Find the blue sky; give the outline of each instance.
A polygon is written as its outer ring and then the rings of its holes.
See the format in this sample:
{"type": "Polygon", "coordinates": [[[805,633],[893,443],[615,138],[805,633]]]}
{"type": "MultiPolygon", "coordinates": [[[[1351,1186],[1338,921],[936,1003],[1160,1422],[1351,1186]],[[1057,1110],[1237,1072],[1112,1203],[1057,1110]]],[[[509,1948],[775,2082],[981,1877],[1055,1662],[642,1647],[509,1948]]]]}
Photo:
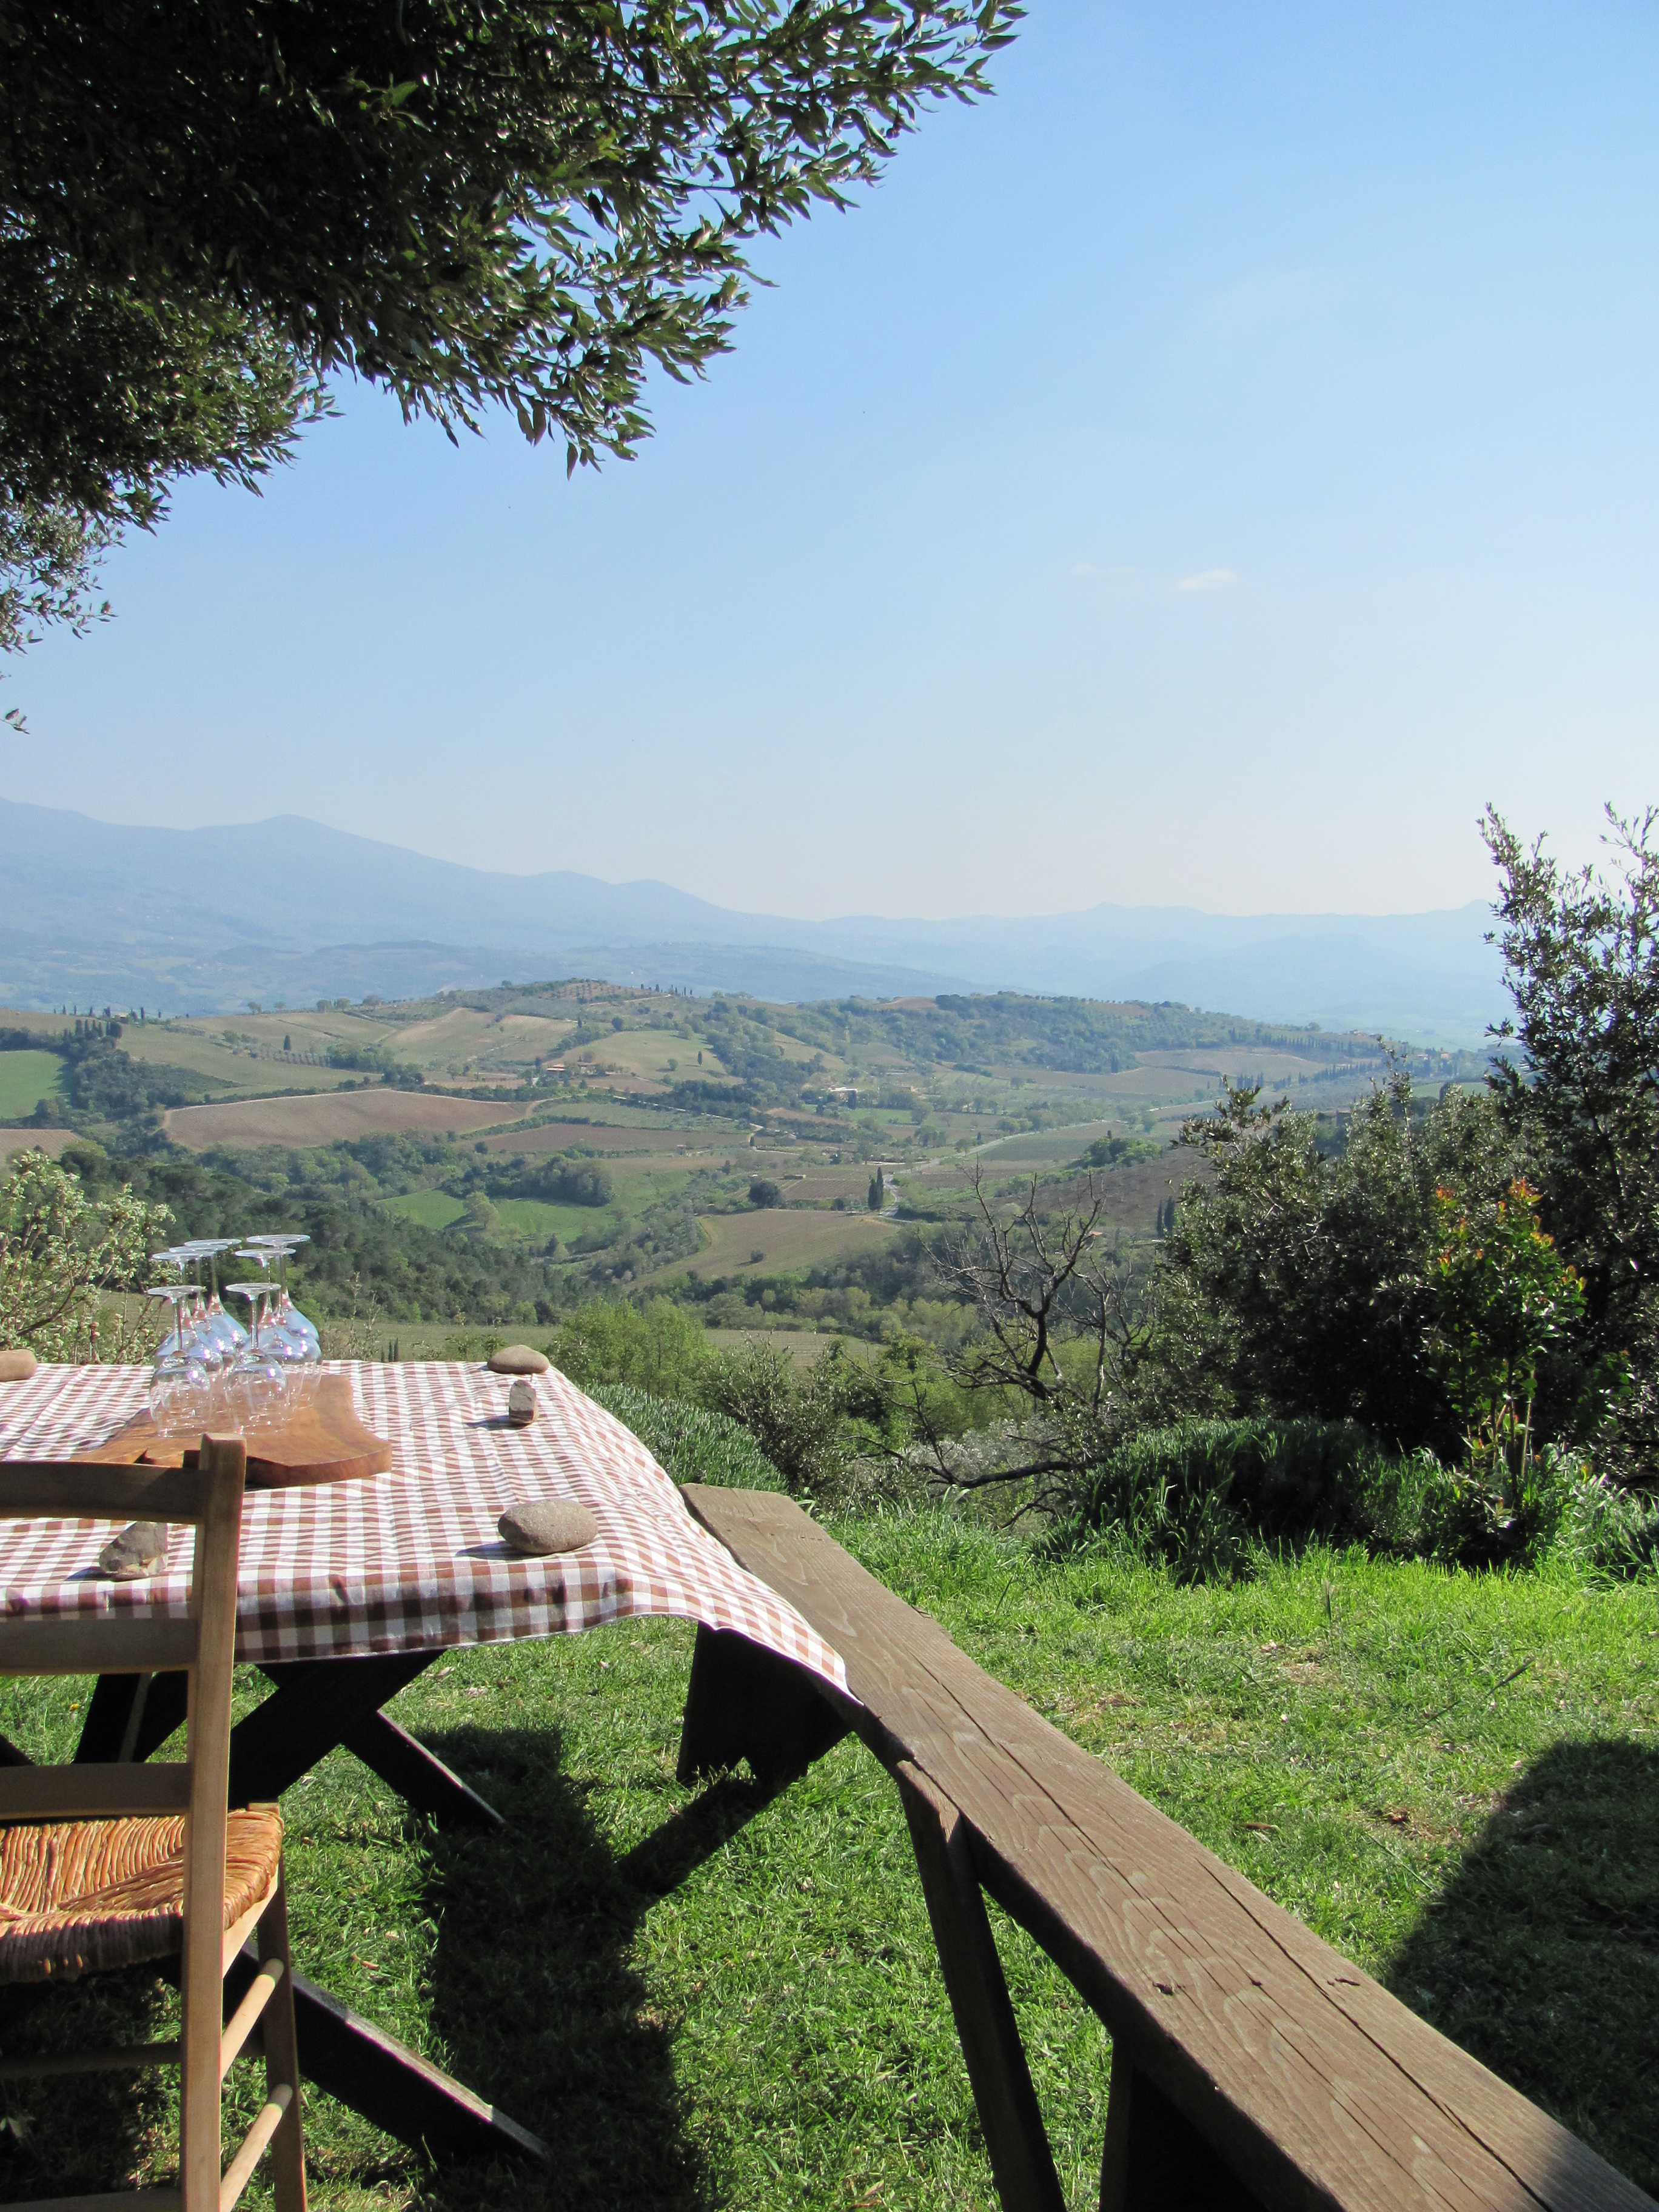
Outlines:
{"type": "Polygon", "coordinates": [[[769,277],[705,383],[653,394],[658,434],[635,463],[577,475],[503,425],[456,448],[359,389],[262,498],[198,487],[106,571],[118,617],[87,641],[52,640],[9,675],[31,736],[0,736],[0,790],[120,821],[196,824],[293,812],[478,866],[663,878],[726,904],[797,915],[1054,912],[1106,899],[1231,911],[1416,910],[1486,896],[1490,872],[1474,824],[1487,798],[1573,859],[1594,854],[1601,802],[1658,799],[1659,519],[1659,16],[1647,5],[1218,5],[1035,0],[987,105],[934,112],[853,215],[816,218],[757,256],[769,277]]]}

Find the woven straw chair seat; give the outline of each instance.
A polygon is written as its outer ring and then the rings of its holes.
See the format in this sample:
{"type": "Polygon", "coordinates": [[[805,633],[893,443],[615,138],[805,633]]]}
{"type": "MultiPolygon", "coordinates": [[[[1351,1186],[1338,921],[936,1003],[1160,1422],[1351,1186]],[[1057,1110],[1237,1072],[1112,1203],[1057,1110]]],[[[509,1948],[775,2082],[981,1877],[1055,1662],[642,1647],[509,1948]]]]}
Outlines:
{"type": "MultiPolygon", "coordinates": [[[[82,1972],[114,1968],[177,1953],[181,1947],[184,1820],[177,1817],[143,1817],[18,1826],[0,1830],[0,1984],[76,1978],[82,1972]]],[[[283,1839],[281,1816],[273,1806],[229,1813],[223,1914],[227,1930],[270,1890],[276,1878],[283,1839]]]]}

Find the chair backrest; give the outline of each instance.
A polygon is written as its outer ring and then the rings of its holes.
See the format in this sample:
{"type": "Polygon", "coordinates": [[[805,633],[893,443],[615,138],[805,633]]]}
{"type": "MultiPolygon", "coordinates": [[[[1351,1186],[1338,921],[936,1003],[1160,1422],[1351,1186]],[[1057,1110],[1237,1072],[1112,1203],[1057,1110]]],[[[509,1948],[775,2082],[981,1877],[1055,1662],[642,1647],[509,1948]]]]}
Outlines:
{"type": "Polygon", "coordinates": [[[186,1928],[191,1920],[192,1877],[198,1879],[216,1949],[222,1911],[237,1570],[246,1455],[243,1438],[204,1437],[196,1468],[167,1469],[69,1462],[0,1462],[0,1519],[143,1519],[196,1525],[189,1615],[182,1620],[116,1607],[58,1617],[0,1620],[0,1675],[187,1672],[189,1685],[185,1761],[0,1767],[0,1822],[183,1814],[186,1825],[186,1928]]]}
{"type": "Polygon", "coordinates": [[[231,1699],[241,1507],[247,1467],[243,1438],[203,1437],[197,1468],[175,1470],[82,1462],[0,1462],[0,1519],[142,1519],[196,1525],[188,1616],[182,1620],[117,1607],[55,1619],[0,1620],[0,1674],[188,1673],[185,1761],[0,1767],[0,1822],[183,1814],[181,2172],[185,2205],[213,2206],[220,2198],[222,1979],[228,1950],[246,1930],[224,1928],[231,1699]]]}

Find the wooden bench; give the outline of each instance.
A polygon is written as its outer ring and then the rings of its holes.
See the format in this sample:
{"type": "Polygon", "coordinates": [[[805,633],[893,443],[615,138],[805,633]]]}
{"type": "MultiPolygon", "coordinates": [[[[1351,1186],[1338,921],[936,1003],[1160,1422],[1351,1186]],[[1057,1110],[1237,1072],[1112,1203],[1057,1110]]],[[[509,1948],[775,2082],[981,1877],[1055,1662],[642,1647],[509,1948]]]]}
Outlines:
{"type": "Polygon", "coordinates": [[[787,1498],[689,1486],[689,1508],[746,1568],[787,1599],[844,1657],[852,1699],[738,1637],[699,1628],[683,1729],[682,1781],[749,1760],[758,1778],[781,1786],[852,1729],[896,1781],[1000,2197],[1007,2212],[1057,2212],[1061,2197],[981,1891],[1032,1935],[1109,2027],[1114,2051],[1100,2197],[1102,2212],[1276,2211],[1327,2205],[1359,2211],[1654,2212],[1653,2201],[1559,2124],[1432,2028],[965,1657],[939,1626],[880,1584],[787,1498]]]}

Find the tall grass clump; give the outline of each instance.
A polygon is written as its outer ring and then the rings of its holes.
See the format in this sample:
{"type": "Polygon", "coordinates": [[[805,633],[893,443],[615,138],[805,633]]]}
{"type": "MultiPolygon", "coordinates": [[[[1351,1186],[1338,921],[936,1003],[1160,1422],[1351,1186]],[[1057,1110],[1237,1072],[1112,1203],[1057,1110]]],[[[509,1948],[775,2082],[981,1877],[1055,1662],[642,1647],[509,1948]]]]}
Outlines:
{"type": "Polygon", "coordinates": [[[657,1396],[629,1383],[593,1385],[588,1394],[632,1431],[678,1484],[694,1483],[778,1492],[787,1488],[782,1474],[762,1450],[750,1430],[734,1419],[688,1401],[657,1396]]]}
{"type": "Polygon", "coordinates": [[[1554,1565],[1620,1578],[1652,1571],[1659,1559],[1659,1507],[1597,1475],[1585,1455],[1548,1448],[1529,1460],[1524,1494],[1508,1498],[1462,1469],[1446,1468],[1428,1450],[1393,1454],[1358,1423],[1259,1418],[1188,1420],[1133,1434],[1076,1491],[1074,1510],[1056,1518],[1042,1545],[1050,1554],[1107,1545],[1170,1569],[1178,1583],[1226,1579],[1245,1571],[1258,1545],[1357,1544],[1376,1554],[1431,1559],[1465,1568],[1554,1565]]]}
{"type": "Polygon", "coordinates": [[[1142,1558],[1168,1565],[1179,1581],[1192,1582],[1237,1572],[1243,1565],[1253,1540],[1360,1542],[1374,1549],[1414,1551],[1428,1494],[1442,1472],[1429,1455],[1393,1455],[1355,1422],[1262,1419],[1190,1419],[1133,1434],[1079,1488],[1074,1511],[1055,1522],[1050,1547],[1072,1549],[1109,1536],[1142,1558]]]}

